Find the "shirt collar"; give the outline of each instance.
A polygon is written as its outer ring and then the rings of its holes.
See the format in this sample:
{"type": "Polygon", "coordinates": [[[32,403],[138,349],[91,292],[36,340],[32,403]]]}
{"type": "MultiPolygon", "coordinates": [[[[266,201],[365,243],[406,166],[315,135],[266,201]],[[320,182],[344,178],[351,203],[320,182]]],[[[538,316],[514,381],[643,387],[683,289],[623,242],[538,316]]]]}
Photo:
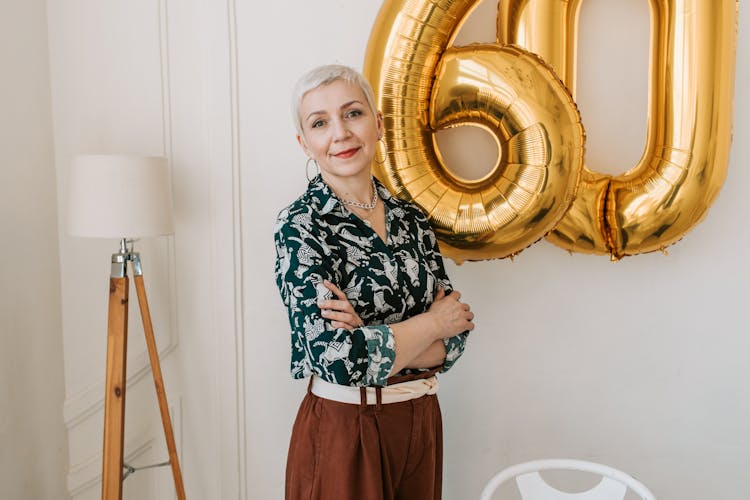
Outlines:
{"type": "Polygon", "coordinates": [[[339,203],[329,186],[323,181],[322,177],[319,173],[315,178],[312,179],[308,185],[307,191],[311,199],[314,210],[315,209],[322,214],[326,214],[332,211],[339,203]]]}
{"type": "MultiPolygon", "coordinates": [[[[315,178],[311,180],[308,186],[307,191],[312,201],[313,207],[322,215],[328,214],[337,208],[345,215],[345,210],[339,199],[335,195],[328,185],[325,182],[319,173],[315,178]]],[[[392,196],[389,190],[375,178],[376,188],[380,197],[384,201],[390,201],[392,196]]]]}

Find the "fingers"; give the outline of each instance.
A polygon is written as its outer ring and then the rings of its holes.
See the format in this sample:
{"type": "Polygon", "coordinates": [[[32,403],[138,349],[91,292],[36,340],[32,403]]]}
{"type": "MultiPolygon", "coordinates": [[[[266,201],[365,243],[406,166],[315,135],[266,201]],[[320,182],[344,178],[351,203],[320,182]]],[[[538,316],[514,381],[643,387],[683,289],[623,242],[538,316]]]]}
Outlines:
{"type": "MultiPolygon", "coordinates": [[[[460,302],[461,295],[459,291],[454,290],[448,297],[455,300],[457,305],[464,311],[469,312],[470,312],[471,309],[469,304],[460,302]]],[[[473,319],[473,315],[472,313],[472,317],[473,319]]]]}
{"type": "Polygon", "coordinates": [[[465,315],[463,319],[465,323],[464,324],[461,328],[463,328],[462,332],[463,331],[467,330],[469,331],[473,330],[475,326],[473,322],[474,318],[474,313],[470,312],[471,311],[466,310],[465,315]]]}
{"type": "Polygon", "coordinates": [[[328,299],[330,300],[321,301],[317,304],[320,308],[325,310],[328,309],[350,313],[354,313],[354,309],[350,302],[346,301],[328,299]]]}
{"type": "Polygon", "coordinates": [[[330,310],[323,310],[321,313],[322,316],[330,321],[333,328],[344,328],[350,330],[362,326],[360,318],[353,314],[337,312],[330,310]]]}
{"type": "Polygon", "coordinates": [[[458,322],[463,321],[472,322],[474,318],[474,313],[466,309],[463,309],[463,308],[456,311],[456,315],[455,317],[458,322]]]}
{"type": "Polygon", "coordinates": [[[330,309],[325,309],[321,311],[321,315],[325,318],[330,320],[346,322],[351,324],[355,323],[357,318],[354,314],[346,312],[342,312],[330,309]]]}
{"type": "Polygon", "coordinates": [[[334,284],[328,280],[327,279],[323,281],[324,286],[329,290],[335,294],[340,300],[348,300],[346,295],[334,284]]]}
{"type": "Polygon", "coordinates": [[[334,293],[339,300],[330,299],[321,301],[318,302],[318,306],[322,309],[332,309],[342,311],[354,312],[353,307],[349,301],[348,297],[334,284],[328,280],[323,280],[324,286],[329,290],[334,293]]]}
{"type": "Polygon", "coordinates": [[[434,301],[430,308],[430,312],[434,313],[443,327],[445,332],[445,336],[452,336],[465,331],[472,331],[475,327],[474,320],[475,316],[471,309],[470,305],[460,301],[462,296],[459,291],[453,290],[450,294],[446,295],[443,289],[439,288],[434,301]]]}
{"type": "Polygon", "coordinates": [[[334,294],[339,300],[330,299],[319,301],[318,306],[321,310],[321,315],[330,321],[333,328],[344,328],[350,330],[358,327],[363,326],[363,322],[356,313],[351,303],[345,293],[329,280],[323,280],[324,286],[334,294]]]}

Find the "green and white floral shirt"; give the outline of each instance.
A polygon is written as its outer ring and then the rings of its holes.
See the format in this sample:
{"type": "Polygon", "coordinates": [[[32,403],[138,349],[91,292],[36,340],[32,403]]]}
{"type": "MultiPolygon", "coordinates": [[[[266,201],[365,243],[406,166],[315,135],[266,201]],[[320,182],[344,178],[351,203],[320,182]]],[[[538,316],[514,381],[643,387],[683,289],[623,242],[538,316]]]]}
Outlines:
{"type": "MultiPolygon", "coordinates": [[[[435,235],[421,210],[414,205],[392,196],[385,187],[377,183],[378,192],[385,206],[387,242],[383,242],[369,225],[346,209],[319,175],[309,184],[305,193],[279,214],[275,228],[277,259],[275,269],[277,285],[288,311],[292,335],[291,373],[296,380],[315,374],[332,383],[355,386],[384,386],[395,359],[394,337],[389,324],[400,322],[428,310],[440,284],[449,292],[453,289],[445,272],[435,235]],[[317,301],[333,297],[323,284],[326,278],[344,291],[365,326],[350,330],[333,328],[321,315],[317,301]]],[[[447,371],[463,353],[468,331],[444,340],[447,356],[440,371],[447,371]]],[[[423,372],[429,369],[404,369],[398,375],[423,372]]]]}

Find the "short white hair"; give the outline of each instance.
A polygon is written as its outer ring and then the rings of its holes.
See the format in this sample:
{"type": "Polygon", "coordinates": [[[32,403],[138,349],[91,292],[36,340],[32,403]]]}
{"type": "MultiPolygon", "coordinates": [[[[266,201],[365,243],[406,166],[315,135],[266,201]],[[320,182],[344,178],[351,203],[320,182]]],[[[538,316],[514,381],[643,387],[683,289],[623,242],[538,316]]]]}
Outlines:
{"type": "Polygon", "coordinates": [[[360,88],[373,115],[377,114],[374,94],[370,84],[359,71],[347,66],[334,64],[316,67],[305,74],[296,82],[292,96],[292,112],[293,118],[298,134],[302,136],[302,120],[300,116],[300,109],[303,98],[309,92],[322,86],[327,85],[339,80],[343,80],[360,88]]]}

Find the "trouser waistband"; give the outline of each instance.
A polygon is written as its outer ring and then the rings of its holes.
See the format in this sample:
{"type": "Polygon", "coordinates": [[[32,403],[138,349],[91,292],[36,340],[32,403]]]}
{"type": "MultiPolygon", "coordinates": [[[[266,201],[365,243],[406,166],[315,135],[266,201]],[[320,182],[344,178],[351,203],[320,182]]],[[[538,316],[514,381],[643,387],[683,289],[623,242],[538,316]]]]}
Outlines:
{"type": "Polygon", "coordinates": [[[436,394],[439,387],[437,377],[433,376],[429,378],[413,380],[382,387],[360,387],[339,385],[328,382],[313,374],[311,385],[311,392],[317,396],[326,399],[349,404],[365,404],[369,405],[397,403],[419,398],[423,396],[436,394]],[[363,396],[362,391],[366,393],[366,404],[363,396]]]}

